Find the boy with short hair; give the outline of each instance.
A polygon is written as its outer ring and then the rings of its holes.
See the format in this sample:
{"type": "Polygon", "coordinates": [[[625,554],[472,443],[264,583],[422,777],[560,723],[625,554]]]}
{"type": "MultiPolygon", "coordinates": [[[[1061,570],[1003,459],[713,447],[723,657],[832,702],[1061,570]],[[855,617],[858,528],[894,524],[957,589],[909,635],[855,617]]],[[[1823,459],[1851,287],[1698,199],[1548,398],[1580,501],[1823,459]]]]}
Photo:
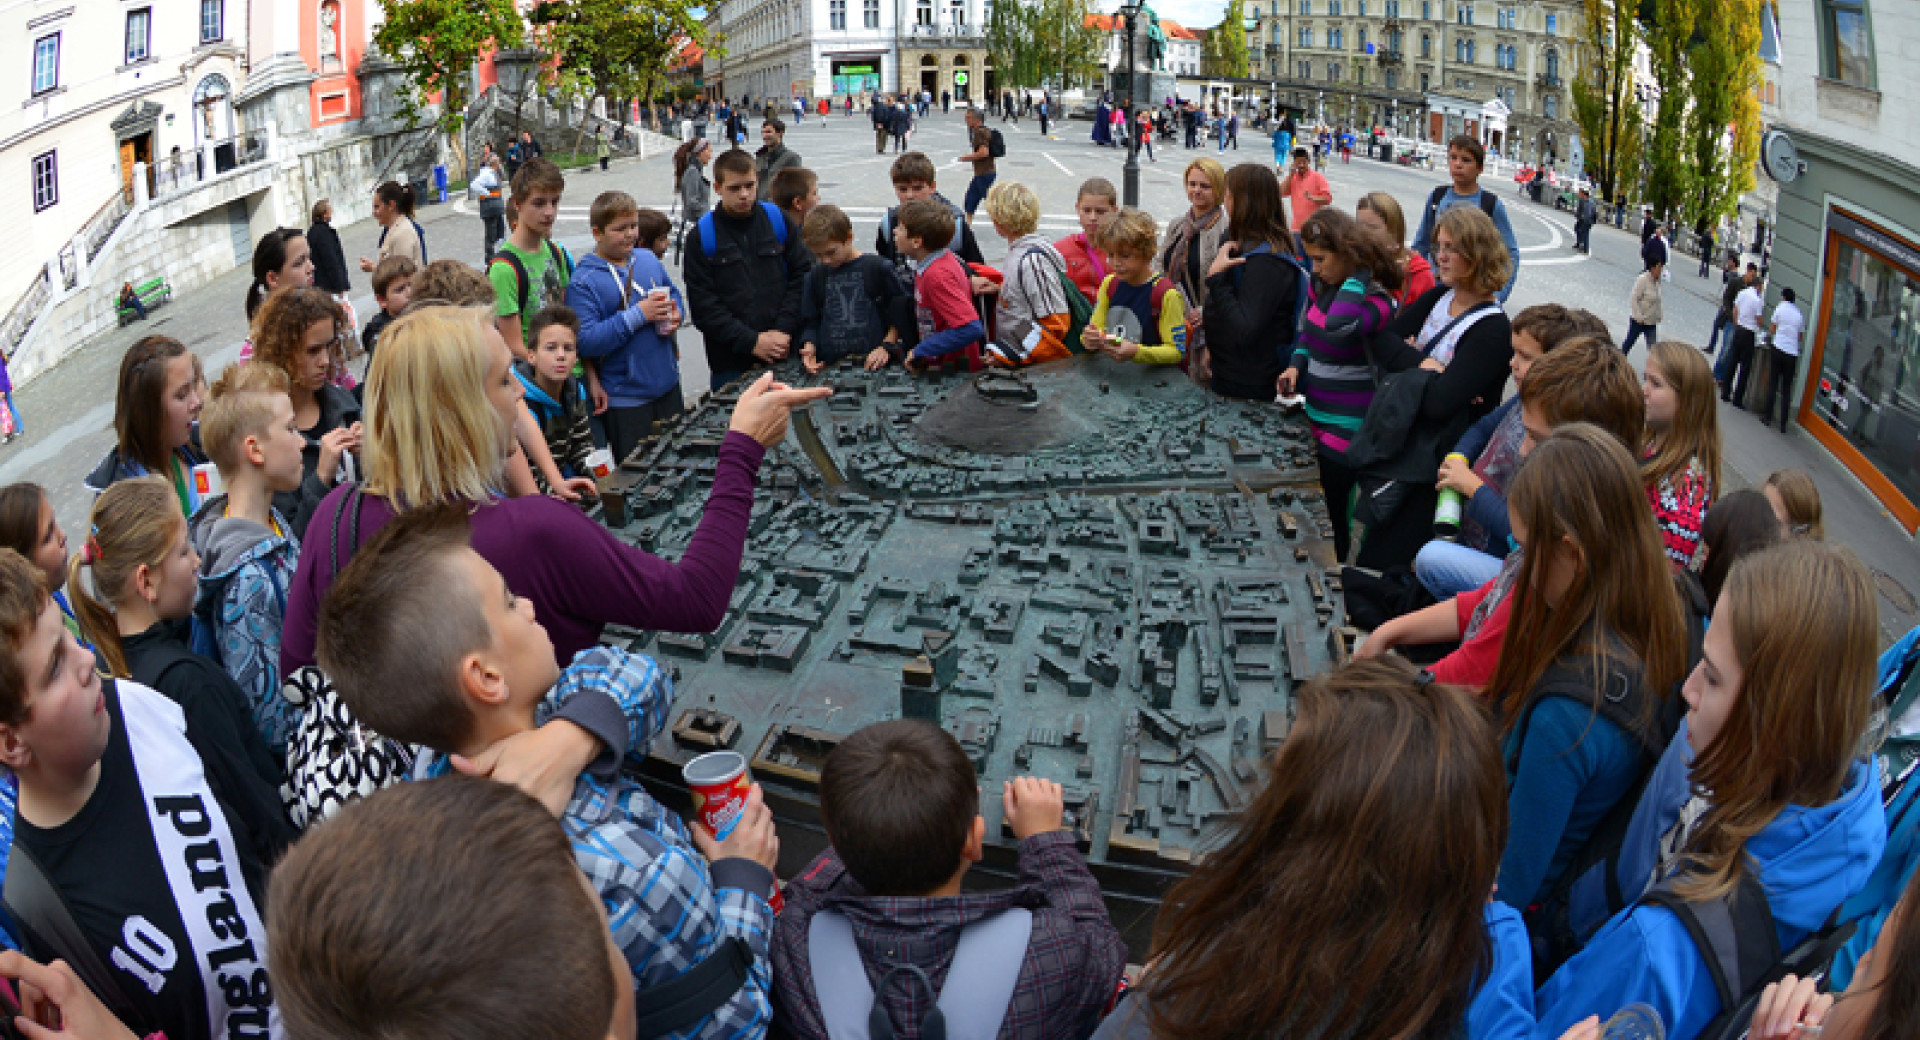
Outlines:
{"type": "MultiPolygon", "coordinates": [[[[1434,596],[1443,599],[1477,587],[1495,575],[1509,551],[1511,535],[1504,490],[1519,466],[1521,442],[1526,434],[1517,393],[1469,428],[1439,469],[1439,485],[1460,494],[1464,505],[1458,540],[1435,539],[1422,548],[1413,563],[1416,576],[1434,596]]],[[[1509,367],[1516,387],[1523,386],[1533,365],[1548,352],[1573,339],[1591,336],[1611,346],[1611,336],[1602,320],[1589,311],[1542,303],[1522,310],[1511,322],[1513,353],[1509,367]]]]}
{"type": "Polygon", "coordinates": [[[894,265],[904,287],[912,288],[913,264],[898,252],[893,235],[900,205],[922,199],[934,199],[949,208],[959,229],[957,255],[965,264],[981,264],[985,261],[964,211],[938,192],[935,166],[923,152],[906,152],[891,163],[889,175],[898,203],[883,216],[877,233],[874,252],[894,265]]]}
{"type": "Polygon", "coordinates": [[[1098,230],[1098,246],[1107,253],[1113,273],[1103,280],[1096,296],[1093,314],[1083,332],[1083,343],[1088,350],[1106,354],[1116,360],[1155,365],[1184,365],[1187,331],[1183,295],[1167,278],[1154,274],[1158,230],[1152,216],[1142,210],[1127,208],[1104,219],[1098,230]]]}
{"type": "Polygon", "coordinates": [[[817,173],[802,167],[792,166],[781,170],[773,176],[768,197],[789,219],[797,227],[803,225],[806,215],[820,204],[817,173]]]}
{"type": "MultiPolygon", "coordinates": [[[[649,658],[602,646],[584,651],[563,671],[555,664],[552,642],[535,618],[533,604],[508,590],[498,571],[470,547],[468,516],[459,505],[414,508],[393,519],[355,553],[320,608],[317,655],[353,716],[383,736],[428,748],[415,772],[422,779],[445,773],[449,754],[473,759],[502,739],[531,730],[571,694],[615,690],[617,701],[638,701],[642,713],[630,746],[644,749],[667,723],[673,697],[670,682],[649,658]]],[[[756,784],[731,835],[718,842],[697,821],[690,830],[633,781],[581,773],[560,819],[579,865],[606,904],[615,942],[634,968],[644,1036],[763,1036],[770,1018],[767,946],[773,922],[769,904],[778,845],[769,811],[756,784]],[[686,998],[684,977],[700,980],[715,956],[746,965],[743,979],[699,989],[709,1000],[667,1023],[658,1020],[672,997],[686,998]]]]}
{"type": "Polygon", "coordinates": [[[967,270],[948,248],[954,238],[956,221],[945,203],[931,199],[921,199],[901,205],[893,232],[897,251],[914,262],[915,276],[913,286],[918,342],[904,361],[908,371],[916,371],[935,363],[963,365],[970,372],[981,368],[980,347],[985,331],[974,305],[967,270]]]}
{"type": "Polygon", "coordinates": [[[362,332],[361,341],[366,353],[370,356],[376,347],[377,338],[387,325],[402,314],[412,299],[412,283],[420,268],[410,258],[402,256],[388,256],[377,265],[372,275],[372,285],[379,307],[362,332]]]}
{"type": "MultiPolygon", "coordinates": [[[[995,361],[1017,366],[1067,358],[1072,354],[1065,340],[1071,328],[1066,260],[1037,232],[1041,206],[1033,190],[1019,182],[1001,182],[988,191],[984,207],[995,231],[1009,243],[1001,283],[986,282],[984,288],[996,297],[993,340],[986,349],[995,361]]],[[[976,280],[975,289],[982,289],[981,280],[976,280]]]]}
{"type": "Polygon", "coordinates": [[[988,921],[993,929],[1013,925],[1012,937],[992,944],[984,955],[1001,964],[1018,957],[1018,972],[995,987],[942,995],[950,1031],[961,1013],[982,1020],[964,1034],[1034,1040],[1086,1037],[1117,992],[1127,948],[1107,915],[1099,887],[1064,823],[1061,786],[1031,777],[1015,778],[999,793],[1005,827],[1017,842],[1018,879],[1013,888],[963,893],[965,873],[983,856],[986,828],[974,766],[953,736],[926,721],[902,720],[872,724],[850,735],[828,755],[820,777],[820,811],[831,847],[788,884],[773,946],[776,1018],[782,1031],[800,1040],[828,1040],[834,1023],[867,1021],[871,1005],[883,1007],[897,1037],[919,1037],[931,995],[913,984],[895,984],[863,1002],[845,983],[869,980],[888,967],[905,964],[924,970],[935,992],[974,969],[955,955],[963,934],[988,921]]]}
{"type": "MultiPolygon", "coordinates": [[[[164,695],[131,680],[102,680],[91,653],[68,632],[41,570],[12,550],[0,550],[0,762],[18,783],[19,799],[8,872],[19,872],[29,857],[69,911],[83,941],[107,969],[126,1003],[123,1023],[139,1036],[163,1031],[169,1037],[266,1036],[274,1014],[260,905],[267,865],[277,862],[294,837],[275,789],[164,695]]],[[[26,954],[44,963],[63,956],[64,939],[35,927],[46,923],[14,916],[26,954]]]]}
{"type": "Polygon", "coordinates": [[[268,911],[275,925],[266,939],[274,986],[288,1040],[373,1036],[394,1040],[434,1040],[455,1035],[466,1040],[635,1040],[632,975],[609,933],[606,915],[576,865],[566,837],[540,803],[511,786],[463,775],[388,787],[346,806],[302,840],[275,869],[268,911]]]}
{"type": "Polygon", "coordinates": [[[602,398],[595,400],[615,461],[624,459],[651,433],[654,423],[681,415],[684,409],[677,352],[671,339],[683,313],[680,293],[652,246],[668,232],[658,211],[643,211],[626,192],[608,191],[595,198],[588,215],[596,248],[582,259],[567,290],[567,304],[578,314],[578,351],[598,373],[602,398]],[[643,235],[643,214],[649,212],[658,217],[643,235]]]}
{"type": "Polygon", "coordinates": [[[1454,137],[1448,145],[1448,171],[1453,184],[1435,188],[1428,198],[1422,219],[1411,246],[1412,251],[1432,261],[1438,217],[1443,211],[1457,205],[1478,205],[1493,221],[1512,261],[1508,281],[1498,294],[1498,300],[1504,304],[1517,278],[1520,257],[1516,238],[1504,204],[1494,193],[1481,187],[1478,180],[1484,168],[1486,148],[1471,135],[1463,134],[1454,137]]]}
{"type": "Polygon", "coordinates": [[[771,365],[788,357],[799,329],[801,292],[812,258],[795,227],[773,203],[757,201],[757,177],[752,154],[734,148],[719,155],[713,162],[713,178],[721,200],[710,213],[698,217],[686,232],[682,255],[693,324],[702,332],[711,375],[711,388],[717,390],[758,366],[771,365]]]}
{"type": "MultiPolygon", "coordinates": [[[[589,418],[591,409],[588,392],[573,374],[579,355],[580,321],[575,312],[564,304],[546,306],[532,316],[529,329],[534,341],[530,359],[514,362],[513,371],[526,392],[524,398],[563,477],[590,476],[587,460],[593,449],[589,418]]],[[[550,492],[539,472],[534,473],[542,493],[550,492]]]]}
{"type": "Polygon", "coordinates": [[[274,493],[297,490],[302,482],[302,452],[306,442],[296,425],[285,372],[275,365],[248,363],[230,366],[213,384],[200,418],[201,444],[219,472],[226,491],[205,501],[189,521],[190,542],[200,557],[199,584],[193,619],[195,649],[207,649],[247,695],[252,721],[276,759],[284,757],[301,712],[282,696],[279,655],[286,594],[298,565],[301,547],[288,522],[271,504],[274,493]]]}
{"type": "Polygon", "coordinates": [[[503,337],[519,359],[526,359],[532,341],[524,319],[548,304],[564,303],[574,264],[570,255],[551,235],[566,180],[556,164],[539,156],[526,160],[511,178],[511,201],[517,218],[512,231],[489,262],[486,275],[495,289],[497,322],[503,337]]]}
{"type": "Polygon", "coordinates": [[[863,356],[866,370],[875,372],[901,357],[900,332],[890,319],[902,299],[911,301],[885,259],[856,251],[850,219],[838,206],[821,205],[809,213],[800,233],[817,262],[806,281],[802,308],[801,361],[811,375],[847,356],[863,356]]]}

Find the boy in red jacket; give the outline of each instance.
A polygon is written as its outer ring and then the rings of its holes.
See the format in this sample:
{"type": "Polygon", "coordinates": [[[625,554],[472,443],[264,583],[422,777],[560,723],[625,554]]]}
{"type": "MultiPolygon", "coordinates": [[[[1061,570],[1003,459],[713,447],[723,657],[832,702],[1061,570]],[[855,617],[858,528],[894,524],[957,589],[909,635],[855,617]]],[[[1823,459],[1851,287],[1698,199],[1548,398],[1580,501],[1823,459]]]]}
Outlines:
{"type": "Polygon", "coordinates": [[[904,203],[899,209],[894,228],[895,245],[915,266],[914,294],[919,343],[904,361],[908,370],[916,372],[933,364],[963,364],[969,372],[981,368],[980,345],[985,329],[974,305],[967,270],[948,248],[954,238],[955,224],[948,207],[930,198],[904,203]]]}

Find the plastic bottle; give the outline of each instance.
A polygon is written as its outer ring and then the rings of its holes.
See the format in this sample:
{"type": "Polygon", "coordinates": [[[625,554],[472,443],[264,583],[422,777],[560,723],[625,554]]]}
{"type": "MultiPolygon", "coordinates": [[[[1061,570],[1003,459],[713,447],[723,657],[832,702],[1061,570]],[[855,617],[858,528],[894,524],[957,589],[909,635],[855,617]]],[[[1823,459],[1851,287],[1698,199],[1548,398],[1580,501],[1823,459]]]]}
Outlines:
{"type": "MultiPolygon", "coordinates": [[[[1443,488],[1439,490],[1434,520],[1434,527],[1437,534],[1442,537],[1452,537],[1458,533],[1464,509],[1464,500],[1459,492],[1451,488],[1443,488]]],[[[1446,457],[1450,460],[1457,459],[1463,465],[1469,464],[1470,460],[1460,453],[1451,453],[1446,457]]]]}

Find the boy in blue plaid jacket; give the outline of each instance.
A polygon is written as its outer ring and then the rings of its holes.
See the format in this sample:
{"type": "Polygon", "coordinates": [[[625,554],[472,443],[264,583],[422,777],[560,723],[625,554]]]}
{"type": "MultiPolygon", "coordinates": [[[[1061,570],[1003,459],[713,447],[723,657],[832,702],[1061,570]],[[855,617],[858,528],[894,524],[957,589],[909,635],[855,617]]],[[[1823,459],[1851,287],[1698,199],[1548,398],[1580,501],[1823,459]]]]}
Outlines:
{"type": "MultiPolygon", "coordinates": [[[[354,554],[321,607],[318,657],[354,715],[381,735],[427,748],[418,776],[444,774],[449,754],[474,759],[499,740],[531,729],[569,696],[590,690],[629,707],[629,748],[643,756],[654,735],[667,725],[673,689],[657,665],[646,657],[602,646],[583,652],[562,671],[531,603],[510,593],[498,572],[469,547],[467,517],[459,507],[410,509],[354,554]]],[[[718,841],[697,822],[690,828],[631,780],[602,778],[583,772],[559,818],[580,867],[604,901],[614,941],[631,966],[644,1020],[647,991],[680,977],[739,939],[753,954],[744,980],[730,997],[697,1021],[662,1035],[677,1037],[761,1037],[770,1026],[770,898],[778,849],[770,812],[755,784],[742,819],[725,841],[718,841]]]]}

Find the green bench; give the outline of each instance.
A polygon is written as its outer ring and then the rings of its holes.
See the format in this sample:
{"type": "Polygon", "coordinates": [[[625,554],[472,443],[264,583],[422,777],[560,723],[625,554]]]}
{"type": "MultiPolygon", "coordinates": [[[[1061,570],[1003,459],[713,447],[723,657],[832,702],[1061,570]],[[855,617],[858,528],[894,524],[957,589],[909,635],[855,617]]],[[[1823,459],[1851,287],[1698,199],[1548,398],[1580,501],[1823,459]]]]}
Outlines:
{"type": "MultiPolygon", "coordinates": [[[[171,286],[162,275],[134,285],[134,289],[143,306],[150,311],[171,300],[171,286]]],[[[140,313],[133,308],[123,303],[117,303],[118,324],[123,327],[138,318],[140,313]]]]}

